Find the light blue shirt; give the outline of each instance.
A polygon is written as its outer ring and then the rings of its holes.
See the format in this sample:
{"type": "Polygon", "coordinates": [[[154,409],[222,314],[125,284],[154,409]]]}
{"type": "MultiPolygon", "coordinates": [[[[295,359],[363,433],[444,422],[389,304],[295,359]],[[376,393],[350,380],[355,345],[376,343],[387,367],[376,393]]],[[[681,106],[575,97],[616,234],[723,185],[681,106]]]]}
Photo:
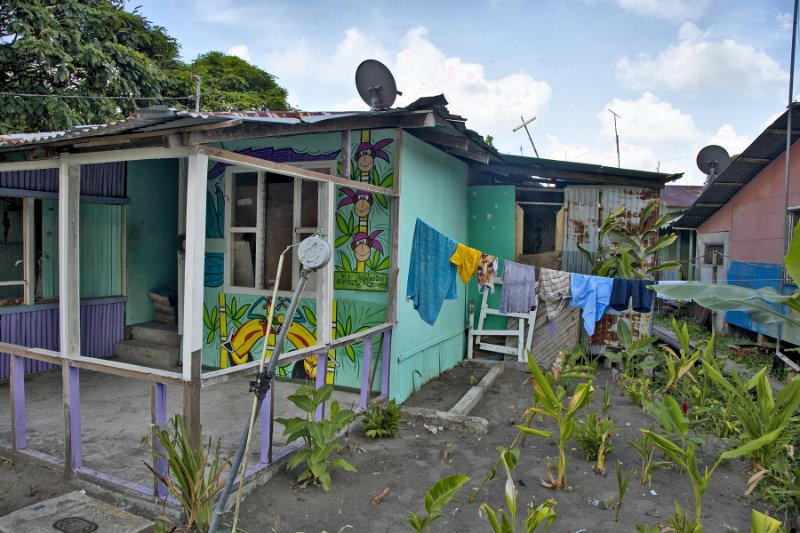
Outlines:
{"type": "Polygon", "coordinates": [[[609,304],[613,283],[613,278],[609,278],[597,276],[572,273],[570,277],[571,281],[571,306],[581,308],[584,328],[589,336],[593,335],[596,322],[600,320],[609,304]]]}

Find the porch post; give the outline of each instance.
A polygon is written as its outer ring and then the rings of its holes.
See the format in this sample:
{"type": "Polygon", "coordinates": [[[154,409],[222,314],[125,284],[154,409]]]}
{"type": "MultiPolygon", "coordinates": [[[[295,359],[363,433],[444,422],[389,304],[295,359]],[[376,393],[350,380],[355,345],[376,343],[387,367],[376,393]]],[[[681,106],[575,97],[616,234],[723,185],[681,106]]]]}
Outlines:
{"type": "Polygon", "coordinates": [[[79,220],[80,165],[71,164],[68,154],[62,154],[59,165],[58,223],[59,255],[59,326],[60,352],[65,361],[62,365],[62,389],[65,430],[65,477],[69,479],[82,462],[79,368],[70,366],[68,360],[80,355],[80,327],[79,220]]]}
{"type": "MultiPolygon", "coordinates": [[[[332,338],[332,329],[335,325],[336,318],[333,314],[333,283],[334,261],[332,256],[330,261],[317,271],[316,301],[317,315],[316,342],[322,345],[329,345],[332,338]]],[[[334,183],[330,182],[319,182],[318,222],[324,233],[324,237],[333,250],[334,224],[336,197],[336,189],[334,183]]],[[[327,351],[317,353],[316,376],[315,384],[318,389],[325,385],[327,372],[329,355],[327,351]]],[[[320,421],[324,415],[324,405],[319,405],[315,418],[320,421]]]]}
{"type": "Polygon", "coordinates": [[[392,329],[384,331],[383,338],[382,360],[381,377],[381,394],[388,397],[389,393],[389,374],[391,362],[391,343],[392,329]]]}
{"type": "Polygon", "coordinates": [[[26,414],[24,377],[25,359],[15,355],[10,355],[9,367],[10,369],[10,395],[12,419],[11,417],[12,441],[13,449],[20,450],[26,448],[26,414]]]}
{"type": "Polygon", "coordinates": [[[200,384],[202,345],[202,309],[204,285],[205,233],[208,156],[201,153],[193,153],[188,158],[188,166],[186,208],[186,232],[185,269],[183,298],[182,343],[181,348],[184,384],[183,397],[183,416],[192,446],[199,450],[201,445],[200,426],[200,384]]]}
{"type": "Polygon", "coordinates": [[[367,337],[363,343],[363,352],[362,363],[360,371],[362,375],[360,397],[360,408],[364,411],[367,407],[367,402],[370,395],[370,391],[369,378],[372,361],[372,337],[367,337]]]}
{"type": "MultiPolygon", "coordinates": [[[[164,449],[156,433],[166,429],[166,385],[161,383],[151,383],[151,426],[154,432],[152,436],[154,457],[154,465],[158,474],[165,475],[167,470],[167,466],[166,459],[158,456],[164,454],[164,449]]],[[[166,485],[154,476],[154,496],[159,497],[164,496],[167,491],[166,485]]]]}

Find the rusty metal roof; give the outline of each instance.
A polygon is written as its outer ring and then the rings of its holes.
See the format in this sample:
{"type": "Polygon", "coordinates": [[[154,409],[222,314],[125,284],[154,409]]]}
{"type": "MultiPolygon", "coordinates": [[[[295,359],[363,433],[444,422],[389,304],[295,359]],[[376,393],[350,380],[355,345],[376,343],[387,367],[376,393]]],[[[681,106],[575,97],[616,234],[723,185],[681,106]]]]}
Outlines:
{"type": "MultiPolygon", "coordinates": [[[[697,228],[713,215],[766,167],[785,151],[789,111],[786,111],[769,126],[707,187],[692,205],[674,225],[683,228],[697,228]]],[[[800,138],[800,103],[792,103],[792,121],[791,144],[800,138]]]]}
{"type": "Polygon", "coordinates": [[[673,185],[667,185],[660,191],[660,200],[668,207],[686,207],[691,206],[700,195],[705,187],[701,186],[673,185]]]}

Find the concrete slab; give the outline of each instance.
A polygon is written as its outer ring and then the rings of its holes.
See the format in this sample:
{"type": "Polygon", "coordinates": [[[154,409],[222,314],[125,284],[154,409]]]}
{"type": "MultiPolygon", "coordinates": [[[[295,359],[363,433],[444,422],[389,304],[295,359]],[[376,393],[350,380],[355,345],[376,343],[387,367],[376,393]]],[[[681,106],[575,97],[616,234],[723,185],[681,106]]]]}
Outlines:
{"type": "Polygon", "coordinates": [[[478,403],[483,396],[485,391],[489,389],[504,371],[504,367],[501,362],[492,367],[479,383],[468,391],[455,406],[450,409],[448,412],[459,415],[468,415],[471,411],[478,403]]]}
{"type": "Polygon", "coordinates": [[[106,533],[142,533],[152,531],[153,522],[137,516],[90,497],[79,490],[56,498],[40,502],[12,513],[0,519],[0,533],[37,533],[48,531],[70,533],[91,533],[96,531],[106,533]]]}

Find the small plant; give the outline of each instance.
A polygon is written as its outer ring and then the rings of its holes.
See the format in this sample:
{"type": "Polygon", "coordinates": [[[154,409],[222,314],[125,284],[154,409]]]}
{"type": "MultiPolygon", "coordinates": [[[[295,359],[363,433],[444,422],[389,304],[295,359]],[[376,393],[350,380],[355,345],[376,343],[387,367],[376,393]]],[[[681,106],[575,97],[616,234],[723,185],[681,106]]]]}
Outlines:
{"type": "Polygon", "coordinates": [[[644,486],[645,482],[650,487],[652,476],[652,472],[658,469],[664,468],[672,464],[667,461],[654,461],[656,446],[652,442],[647,435],[641,435],[636,441],[626,440],[641,457],[640,484],[644,486]]]}
{"type": "MultiPolygon", "coordinates": [[[[511,473],[517,463],[519,455],[519,450],[500,447],[500,459],[506,473],[505,497],[508,514],[502,509],[496,512],[486,503],[482,504],[479,510],[480,516],[488,521],[495,533],[513,533],[516,529],[516,515],[518,500],[518,494],[511,473]]],[[[532,504],[528,506],[528,514],[525,520],[525,532],[533,533],[540,525],[544,525],[544,531],[547,531],[556,519],[556,514],[553,508],[556,504],[555,500],[549,499],[535,508],[532,504]]]]}
{"type": "Polygon", "coordinates": [[[602,403],[602,416],[605,417],[610,409],[614,405],[610,402],[609,395],[610,390],[608,380],[605,384],[604,389],[602,403]]]}
{"type": "Polygon", "coordinates": [[[213,499],[225,487],[221,479],[227,461],[220,458],[220,445],[219,440],[213,450],[210,437],[206,447],[198,450],[192,448],[185,425],[181,416],[177,414],[172,420],[169,428],[154,433],[164,451],[155,455],[166,460],[167,466],[166,475],[160,474],[152,465],[145,463],[146,467],[166,486],[168,490],[180,503],[183,509],[184,525],[174,524],[168,517],[161,515],[155,518],[157,524],[168,524],[180,531],[194,531],[207,532],[210,526],[213,509],[213,499]]]}
{"type": "Polygon", "coordinates": [[[610,445],[611,434],[618,430],[611,419],[607,417],[598,418],[597,413],[592,409],[578,425],[573,438],[583,452],[587,461],[597,461],[594,470],[604,476],[606,472],[605,465],[605,458],[607,454],[614,450],[614,446],[610,445]]]}
{"type": "Polygon", "coordinates": [[[396,436],[399,430],[399,424],[401,421],[401,409],[392,399],[385,407],[378,403],[371,403],[369,407],[362,415],[364,428],[367,436],[371,438],[392,438],[396,436]]]}
{"type": "Polygon", "coordinates": [[[631,401],[636,405],[642,407],[651,400],[653,395],[652,390],[652,384],[650,379],[642,377],[629,377],[625,379],[624,384],[626,394],[631,401]]]}
{"type": "Polygon", "coordinates": [[[615,522],[619,522],[619,517],[621,510],[623,501],[631,475],[635,472],[629,468],[623,476],[621,464],[617,463],[616,468],[616,474],[618,486],[618,496],[615,508],[615,522]]]}
{"type": "Polygon", "coordinates": [[[636,523],[636,529],[637,533],[660,533],[660,528],[656,525],[649,525],[636,523]]]}
{"type": "Polygon", "coordinates": [[[642,371],[655,366],[655,362],[650,360],[645,360],[646,355],[649,351],[651,347],[658,339],[657,337],[643,337],[634,341],[628,321],[620,319],[617,324],[617,334],[619,345],[619,351],[615,352],[604,352],[604,356],[612,362],[622,366],[623,370],[623,381],[640,376],[642,371]]]}
{"type": "Polygon", "coordinates": [[[565,407],[562,403],[562,398],[565,394],[564,389],[560,387],[554,390],[553,377],[544,375],[532,356],[528,353],[528,365],[533,377],[534,383],[533,387],[534,405],[526,411],[526,416],[531,417],[539,414],[553,419],[558,427],[557,435],[549,431],[541,430],[522,425],[516,426],[524,433],[550,438],[555,442],[558,449],[557,473],[554,477],[548,466],[548,481],[542,480],[542,486],[558,490],[566,485],[566,447],[575,430],[576,425],[575,418],[576,414],[591,401],[594,391],[591,380],[579,383],[576,387],[574,393],[565,407]]]}
{"type": "Polygon", "coordinates": [[[421,517],[410,511],[407,512],[408,516],[405,520],[413,530],[419,533],[426,531],[430,532],[430,524],[434,521],[442,516],[442,510],[447,503],[451,500],[462,486],[469,481],[470,477],[462,475],[456,475],[442,478],[428,490],[425,496],[425,503],[426,515],[421,517]]]}
{"type": "Polygon", "coordinates": [[[279,418],[275,419],[284,426],[284,435],[287,435],[287,444],[302,438],[305,446],[291,457],[286,465],[289,470],[301,464],[306,464],[306,470],[302,472],[298,478],[298,482],[320,483],[326,492],[330,490],[331,472],[335,466],[351,472],[356,469],[348,462],[340,457],[330,462],[330,455],[343,447],[336,441],[337,433],[348,425],[356,416],[352,410],[340,410],[338,402],[332,401],[330,407],[330,418],[317,421],[315,417],[317,408],[330,398],[333,391],[333,385],[327,384],[318,389],[310,385],[301,386],[287,398],[305,413],[305,417],[279,418]]]}
{"type": "Polygon", "coordinates": [[[673,317],[672,322],[672,328],[681,346],[678,352],[666,345],[662,347],[665,358],[665,366],[667,373],[667,381],[662,391],[664,393],[677,386],[680,380],[685,377],[689,378],[691,381],[695,381],[692,371],[698,360],[702,357],[704,358],[713,357],[713,343],[708,343],[702,348],[693,350],[691,346],[688,329],[685,321],[683,322],[682,327],[678,327],[677,322],[673,317]]]}

